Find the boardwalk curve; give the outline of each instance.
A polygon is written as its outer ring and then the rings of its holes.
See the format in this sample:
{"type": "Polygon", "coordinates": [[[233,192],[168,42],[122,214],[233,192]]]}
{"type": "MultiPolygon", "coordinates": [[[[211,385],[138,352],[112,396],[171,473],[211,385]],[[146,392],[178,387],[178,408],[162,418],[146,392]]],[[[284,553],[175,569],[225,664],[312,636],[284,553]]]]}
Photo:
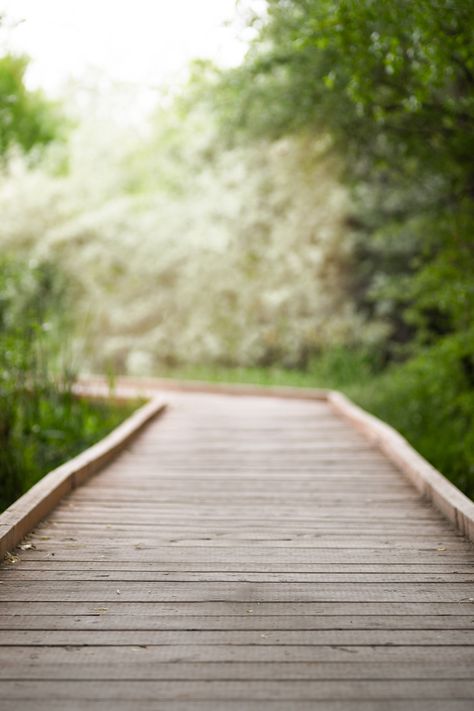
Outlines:
{"type": "Polygon", "coordinates": [[[3,711],[57,709],[283,710],[434,709],[458,711],[473,708],[474,617],[473,546],[418,493],[392,463],[324,401],[176,392],[167,394],[168,411],[149,426],[99,475],[71,493],[21,545],[16,562],[6,563],[0,573],[0,706],[3,711]]]}

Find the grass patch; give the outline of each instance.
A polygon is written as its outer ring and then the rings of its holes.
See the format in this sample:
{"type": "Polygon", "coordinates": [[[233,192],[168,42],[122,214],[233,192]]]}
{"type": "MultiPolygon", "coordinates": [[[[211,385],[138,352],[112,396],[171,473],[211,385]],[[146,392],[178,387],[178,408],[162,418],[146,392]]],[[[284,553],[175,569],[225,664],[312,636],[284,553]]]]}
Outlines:
{"type": "Polygon", "coordinates": [[[184,365],[175,367],[163,366],[157,374],[161,377],[167,377],[186,380],[197,380],[213,382],[243,383],[260,385],[277,386],[329,388],[342,388],[355,382],[360,383],[368,382],[372,377],[376,365],[370,353],[362,350],[352,351],[341,348],[323,354],[313,360],[306,371],[277,367],[228,367],[216,365],[184,365]]]}

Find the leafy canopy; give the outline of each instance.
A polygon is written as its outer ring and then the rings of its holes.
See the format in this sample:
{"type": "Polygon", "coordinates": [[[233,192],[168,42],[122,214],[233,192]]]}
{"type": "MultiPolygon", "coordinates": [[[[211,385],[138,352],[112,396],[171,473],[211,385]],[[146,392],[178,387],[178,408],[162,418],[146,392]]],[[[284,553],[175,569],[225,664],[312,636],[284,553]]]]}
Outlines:
{"type": "Polygon", "coordinates": [[[474,161],[474,4],[469,0],[401,0],[395,4],[365,0],[267,0],[267,14],[257,22],[258,34],[243,66],[224,73],[215,98],[222,122],[234,137],[276,137],[305,130],[312,132],[331,131],[335,147],[345,159],[345,175],[353,186],[356,209],[352,220],[359,238],[359,250],[352,289],[359,306],[370,317],[383,317],[390,325],[392,342],[430,343],[440,337],[471,327],[474,304],[472,277],[474,270],[474,161]]]}

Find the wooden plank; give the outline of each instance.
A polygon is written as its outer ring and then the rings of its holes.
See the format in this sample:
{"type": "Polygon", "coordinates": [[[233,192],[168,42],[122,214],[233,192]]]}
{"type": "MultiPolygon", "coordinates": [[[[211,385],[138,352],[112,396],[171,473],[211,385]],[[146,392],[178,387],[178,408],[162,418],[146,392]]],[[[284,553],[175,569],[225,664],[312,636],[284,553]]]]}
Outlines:
{"type": "MultiPolygon", "coordinates": [[[[275,548],[333,549],[361,549],[374,548],[383,549],[389,547],[400,550],[416,550],[420,548],[432,546],[436,541],[433,534],[408,534],[356,531],[356,541],[351,537],[349,532],[334,534],[330,531],[304,533],[273,529],[258,531],[243,531],[239,528],[225,533],[216,528],[212,529],[181,530],[173,528],[162,530],[149,527],[145,530],[141,529],[130,532],[127,537],[126,531],[102,530],[100,534],[101,545],[108,544],[118,546],[123,541],[124,546],[133,536],[134,542],[145,541],[147,545],[191,547],[221,547],[250,546],[258,543],[262,548],[269,547],[275,548]]],[[[59,532],[50,538],[48,547],[61,546],[65,543],[65,548],[77,548],[78,542],[85,547],[94,545],[98,537],[97,530],[74,530],[59,532]]],[[[439,545],[451,551],[462,551],[469,552],[469,548],[463,540],[444,532],[439,545]]]]}
{"type": "MultiPolygon", "coordinates": [[[[257,540],[265,534],[282,534],[312,538],[331,535],[337,538],[342,535],[340,529],[332,522],[322,522],[316,525],[302,524],[296,528],[289,523],[277,528],[277,523],[269,523],[267,528],[264,523],[248,520],[228,522],[223,520],[193,519],[186,522],[161,517],[156,521],[118,521],[90,522],[73,520],[69,524],[65,521],[58,522],[53,531],[41,530],[41,535],[51,533],[59,540],[67,534],[78,537],[84,535],[106,537],[115,539],[128,538],[132,535],[141,535],[146,536],[151,533],[168,537],[177,534],[195,536],[204,532],[227,537],[242,537],[244,530],[245,536],[257,540]]],[[[364,536],[376,535],[402,538],[415,536],[419,539],[428,538],[432,540],[440,534],[439,526],[429,523],[411,524],[400,521],[390,522],[374,521],[372,527],[370,520],[364,523],[344,520],[345,537],[349,534],[364,536]]],[[[456,541],[458,537],[450,535],[448,530],[442,537],[447,541],[456,541]]],[[[34,542],[36,538],[29,538],[34,542]]]]}
{"type": "MultiPolygon", "coordinates": [[[[453,574],[451,570],[447,572],[425,573],[414,572],[410,573],[364,573],[352,571],[348,573],[287,573],[213,572],[181,572],[165,571],[161,572],[123,571],[94,571],[87,568],[80,570],[41,570],[41,584],[49,583],[78,581],[82,583],[100,581],[154,583],[158,582],[199,583],[266,583],[290,585],[297,583],[332,583],[347,584],[364,583],[370,584],[375,583],[426,584],[453,583],[453,574]]],[[[4,573],[6,584],[11,580],[28,583],[38,581],[38,569],[28,570],[23,566],[16,570],[12,568],[4,573]]],[[[456,583],[470,583],[474,590],[474,572],[456,575],[456,583]]]]}
{"type": "MultiPolygon", "coordinates": [[[[134,558],[133,551],[142,551],[143,559],[147,558],[146,551],[169,547],[168,557],[174,555],[175,559],[193,559],[193,551],[197,561],[207,554],[209,559],[236,560],[234,554],[237,546],[241,549],[256,549],[256,539],[220,539],[205,532],[199,537],[180,535],[178,531],[174,536],[151,536],[140,532],[130,536],[130,540],[117,541],[112,537],[103,539],[94,552],[94,537],[68,536],[52,539],[47,546],[50,555],[70,556],[71,561],[77,555],[86,554],[92,557],[113,556],[123,560],[134,558]]],[[[444,540],[421,539],[417,544],[406,538],[398,539],[394,536],[382,536],[374,538],[365,537],[355,541],[351,539],[332,539],[328,536],[325,541],[293,538],[286,540],[283,533],[278,541],[262,540],[258,541],[259,552],[249,556],[251,560],[272,559],[274,553],[277,560],[287,560],[291,555],[290,550],[301,554],[300,560],[307,560],[313,555],[316,562],[329,559],[329,552],[334,554],[333,560],[340,560],[351,551],[370,556],[369,551],[386,552],[389,547],[399,553],[402,560],[404,555],[408,561],[417,552],[426,554],[427,560],[430,553],[449,552],[459,560],[469,561],[469,549],[460,542],[456,543],[444,540]]],[[[45,546],[37,547],[38,553],[45,553],[45,546]]],[[[390,555],[385,555],[385,561],[390,559],[390,555]]]]}
{"type": "MultiPolygon", "coordinates": [[[[454,563],[441,559],[431,563],[372,563],[356,561],[352,563],[311,563],[245,562],[247,563],[175,561],[168,563],[161,561],[119,561],[63,561],[55,558],[29,559],[23,556],[22,565],[15,569],[20,576],[24,571],[56,571],[73,572],[84,571],[117,573],[121,571],[144,573],[148,572],[157,573],[201,572],[250,573],[295,574],[368,574],[381,574],[385,573],[402,575],[427,574],[448,574],[452,576],[461,576],[465,574],[473,575],[473,566],[468,564],[454,563]]],[[[3,567],[3,574],[8,575],[15,567],[3,567]]]]}
{"type": "Polygon", "coordinates": [[[407,618],[407,626],[410,627],[409,617],[423,615],[435,615],[446,620],[449,628],[449,617],[460,615],[472,615],[473,603],[467,598],[457,603],[441,602],[326,602],[262,602],[258,601],[254,604],[229,600],[222,602],[216,601],[194,602],[123,602],[118,595],[116,600],[107,603],[78,601],[30,601],[27,606],[21,601],[3,601],[1,608],[2,614],[26,617],[48,615],[116,615],[122,617],[128,617],[132,620],[143,615],[169,615],[218,617],[227,615],[242,616],[254,613],[260,616],[319,616],[334,615],[341,619],[345,616],[360,615],[379,617],[395,615],[407,618]]]}
{"type": "MultiPolygon", "coordinates": [[[[97,650],[84,648],[80,649],[64,649],[64,655],[58,664],[57,651],[53,648],[45,648],[41,658],[33,655],[30,648],[20,650],[15,649],[6,655],[0,648],[0,679],[11,679],[13,672],[18,680],[42,681],[47,680],[91,680],[114,681],[123,679],[122,665],[126,665],[128,679],[135,681],[165,680],[234,681],[242,680],[255,681],[334,680],[359,680],[365,677],[369,668],[364,662],[341,662],[337,663],[317,662],[185,662],[158,662],[150,653],[140,654],[140,648],[126,651],[119,656],[115,647],[111,656],[109,649],[101,649],[99,655],[89,653],[97,650]],[[85,649],[89,652],[86,656],[82,653],[85,649]]],[[[470,680],[472,676],[472,660],[465,662],[458,660],[456,664],[438,663],[388,662],[374,662],[370,667],[370,680],[470,680]]]]}
{"type": "Polygon", "coordinates": [[[192,681],[115,681],[113,685],[94,681],[62,681],[58,684],[53,681],[6,681],[2,682],[2,695],[4,699],[46,699],[68,702],[71,697],[79,697],[85,701],[120,699],[124,701],[146,700],[150,702],[172,700],[210,701],[214,699],[235,700],[242,704],[247,701],[276,700],[291,702],[316,699],[321,700],[396,700],[433,699],[472,699],[474,695],[474,680],[429,680],[425,681],[411,680],[367,680],[307,681],[303,684],[299,681],[208,681],[204,682],[192,681]]]}
{"type": "Polygon", "coordinates": [[[225,547],[207,546],[179,546],[149,544],[146,537],[137,536],[131,537],[129,542],[118,543],[115,541],[106,545],[99,543],[88,545],[64,541],[58,547],[47,535],[48,541],[37,540],[36,548],[20,552],[22,560],[53,560],[74,562],[81,561],[115,561],[174,562],[185,561],[197,563],[203,562],[214,563],[252,563],[273,561],[277,564],[284,564],[367,563],[383,563],[414,564],[418,561],[422,564],[444,562],[470,564],[474,563],[474,553],[468,548],[462,550],[448,548],[441,538],[429,545],[403,549],[386,546],[358,548],[315,548],[283,546],[275,547],[270,545],[225,547]]]}
{"type": "Polygon", "coordinates": [[[59,535],[68,526],[92,528],[102,527],[105,533],[107,528],[120,530],[120,527],[153,527],[157,530],[163,527],[197,528],[201,529],[207,525],[211,528],[221,528],[234,531],[246,526],[256,531],[268,529],[271,533],[281,529],[298,532],[306,530],[310,532],[327,531],[344,536],[344,532],[336,522],[340,522],[355,529],[369,533],[375,529],[391,528],[412,531],[430,534],[434,540],[441,535],[458,541],[465,540],[450,527],[440,523],[433,517],[419,517],[418,520],[411,516],[399,517],[387,515],[385,519],[379,516],[363,516],[356,513],[342,511],[339,519],[329,516],[319,516],[317,511],[312,518],[310,506],[300,512],[301,519],[293,517],[293,511],[273,509],[263,521],[258,515],[258,507],[250,506],[247,511],[234,508],[228,511],[234,515],[230,519],[221,513],[222,507],[216,504],[214,509],[210,508],[207,512],[199,510],[199,505],[189,505],[178,510],[158,507],[154,514],[140,513],[134,516],[132,512],[120,520],[120,513],[98,512],[91,512],[89,521],[85,516],[71,512],[69,520],[65,517],[55,519],[53,528],[46,529],[42,527],[36,531],[42,535],[57,531],[59,535]],[[277,526],[280,519],[282,526],[277,526]]]}
{"type": "Polygon", "coordinates": [[[16,600],[21,601],[111,601],[120,596],[122,600],[138,602],[226,601],[229,597],[232,601],[251,602],[261,601],[274,602],[308,602],[329,601],[362,602],[366,601],[381,602],[423,602],[459,602],[472,599],[473,587],[472,583],[456,583],[423,584],[411,583],[319,584],[313,583],[284,585],[267,583],[242,583],[235,584],[221,583],[150,583],[122,582],[120,587],[109,581],[91,581],[85,585],[64,581],[49,583],[40,580],[28,583],[26,587],[23,581],[7,580],[0,587],[0,601],[16,600]]]}
{"type": "MultiPolygon", "coordinates": [[[[80,659],[83,663],[121,665],[122,673],[126,673],[127,664],[190,663],[316,663],[324,664],[357,662],[366,665],[366,672],[376,663],[402,663],[417,664],[438,663],[441,658],[446,665],[468,664],[472,665],[474,660],[472,647],[458,646],[425,646],[401,646],[379,645],[375,646],[299,645],[150,645],[128,645],[114,646],[88,645],[26,646],[18,645],[14,647],[0,647],[0,654],[11,659],[21,659],[21,663],[25,663],[27,659],[56,662],[58,666],[66,659],[80,659]]],[[[18,678],[10,674],[8,678],[18,678]]]]}
{"type": "MultiPolygon", "coordinates": [[[[369,521],[374,524],[388,520],[410,523],[412,521],[437,522],[439,531],[439,520],[428,510],[407,506],[405,510],[387,507],[385,519],[380,513],[372,512],[367,512],[367,505],[358,507],[343,505],[311,506],[311,502],[307,501],[306,505],[288,504],[274,507],[269,504],[260,505],[256,503],[237,502],[226,507],[226,512],[233,514],[238,521],[247,521],[253,517],[258,517],[259,511],[269,515],[268,523],[270,530],[272,521],[276,523],[279,517],[294,516],[293,522],[298,522],[300,515],[303,522],[312,520],[314,526],[327,520],[330,524],[339,516],[338,520],[357,523],[369,521]]],[[[199,521],[199,517],[215,516],[217,521],[222,507],[217,501],[215,505],[208,504],[197,504],[183,502],[178,504],[168,503],[162,503],[156,507],[154,514],[145,513],[134,516],[136,521],[155,521],[166,515],[179,516],[184,522],[183,516],[193,514],[199,521]]],[[[80,517],[79,512],[65,512],[63,517],[56,516],[51,522],[70,519],[73,523],[76,516],[80,517]]],[[[104,512],[111,521],[117,520],[118,512],[104,512]]],[[[450,527],[444,527],[445,531],[452,532],[453,537],[462,538],[450,527]]],[[[225,519],[225,515],[220,514],[221,519],[225,519]]],[[[94,509],[90,514],[94,516],[94,509]]],[[[104,525],[108,522],[104,520],[104,525]]]]}
{"type": "Polygon", "coordinates": [[[138,610],[131,615],[130,612],[121,615],[113,614],[107,606],[88,614],[82,614],[72,611],[68,614],[32,614],[24,615],[0,614],[0,630],[137,630],[196,630],[203,631],[226,630],[230,631],[243,630],[277,630],[281,631],[346,630],[461,630],[474,629],[474,617],[470,615],[366,615],[360,614],[335,616],[327,615],[260,615],[259,607],[247,608],[245,615],[198,615],[184,614],[154,615],[138,610]]]}
{"type": "Polygon", "coordinates": [[[417,645],[432,646],[453,646],[474,645],[474,629],[454,630],[374,630],[370,629],[344,630],[265,630],[186,630],[104,630],[22,630],[3,630],[0,642],[0,646],[57,646],[86,644],[90,646],[97,645],[103,646],[178,645],[188,646],[197,645],[221,645],[225,646],[242,645],[275,646],[306,645],[313,646],[334,644],[346,646],[357,645],[380,645],[401,646],[417,645]]]}
{"type": "MultiPolygon", "coordinates": [[[[380,711],[380,701],[362,700],[338,701],[326,700],[322,701],[312,700],[308,702],[291,700],[291,711],[380,711]]],[[[472,711],[472,701],[455,699],[430,700],[410,699],[410,711],[472,711]]],[[[87,711],[150,711],[150,701],[136,699],[132,702],[118,699],[106,700],[87,699],[87,711]]],[[[156,698],[153,702],[153,711],[210,711],[209,700],[201,701],[181,701],[167,700],[163,702],[156,698]]],[[[64,711],[64,701],[46,698],[25,699],[21,698],[21,711],[64,711]]],[[[272,701],[260,700],[256,702],[246,700],[245,711],[288,711],[288,701],[272,701]]],[[[240,701],[236,701],[221,699],[212,699],[212,711],[242,711],[242,705],[240,701]]],[[[392,700],[383,704],[391,711],[407,711],[407,700],[392,700]]],[[[69,699],[67,706],[68,711],[83,711],[84,707],[82,699],[69,699]]],[[[6,699],[2,701],[2,711],[18,711],[18,700],[6,699]]]]}

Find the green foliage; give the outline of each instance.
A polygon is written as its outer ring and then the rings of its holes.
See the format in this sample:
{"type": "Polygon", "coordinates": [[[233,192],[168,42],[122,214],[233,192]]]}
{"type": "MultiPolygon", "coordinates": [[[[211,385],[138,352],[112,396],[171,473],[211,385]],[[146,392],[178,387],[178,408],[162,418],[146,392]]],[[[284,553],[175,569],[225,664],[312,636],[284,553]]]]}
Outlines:
{"type": "Polygon", "coordinates": [[[215,101],[225,130],[244,137],[279,136],[301,130],[331,131],[336,149],[345,156],[346,176],[354,188],[356,211],[353,219],[359,243],[358,262],[353,287],[354,298],[370,317],[380,317],[391,329],[386,355],[393,358],[397,344],[458,329],[459,307],[473,311],[472,289],[466,287],[466,276],[474,267],[473,242],[474,138],[474,5],[466,0],[404,0],[396,3],[356,2],[352,0],[268,0],[268,12],[244,66],[224,73],[215,101]],[[442,292],[442,304],[433,304],[435,292],[442,292]],[[395,257],[390,241],[397,242],[395,257]]]}
{"type": "Polygon", "coordinates": [[[45,263],[34,266],[3,258],[0,264],[0,510],[8,505],[31,486],[48,471],[77,453],[113,428],[128,413],[129,408],[113,408],[106,404],[90,403],[76,399],[72,393],[74,377],[64,342],[67,336],[67,319],[62,312],[68,304],[66,283],[50,264],[45,263]]]}
{"type": "Polygon", "coordinates": [[[328,151],[327,137],[300,136],[276,142],[262,141],[248,147],[216,148],[218,135],[213,114],[200,102],[186,111],[173,103],[153,116],[153,129],[144,140],[95,118],[92,111],[71,137],[68,175],[48,174],[43,163],[33,170],[18,159],[0,185],[0,245],[17,253],[51,260],[79,286],[74,306],[88,354],[83,368],[103,372],[111,363],[118,372],[147,373],[159,362],[217,362],[229,364],[303,364],[323,345],[357,338],[362,323],[353,312],[345,286],[349,277],[351,244],[346,241],[347,192],[338,181],[339,159],[328,151]]]}
{"type": "Polygon", "coordinates": [[[28,90],[25,85],[25,74],[29,61],[27,57],[7,54],[0,57],[0,156],[5,156],[13,146],[20,146],[25,152],[29,152],[35,147],[49,143],[58,135],[61,124],[58,108],[50,101],[45,98],[41,92],[28,90]]]}
{"type": "Polygon", "coordinates": [[[359,404],[393,426],[413,444],[415,448],[467,495],[474,498],[474,358],[474,331],[470,333],[448,338],[402,365],[395,366],[380,376],[349,387],[347,391],[359,404]]]}
{"type": "Polygon", "coordinates": [[[371,319],[386,321],[388,337],[382,347],[387,360],[399,359],[416,354],[421,347],[436,344],[440,339],[457,333],[462,334],[472,326],[474,310],[474,292],[472,276],[474,272],[474,242],[470,243],[474,222],[474,214],[460,206],[458,212],[433,209],[432,213],[422,212],[395,220],[386,216],[386,222],[375,225],[372,232],[367,228],[357,236],[355,272],[353,283],[353,293],[360,309],[371,319]]]}
{"type": "Polygon", "coordinates": [[[471,171],[472,138],[474,62],[472,58],[474,9],[470,0],[403,0],[397,3],[345,0],[268,0],[268,15],[243,66],[224,74],[223,96],[229,115],[252,132],[281,134],[302,126],[331,127],[338,138],[369,170],[379,166],[397,172],[401,169],[408,175],[421,156],[444,171],[447,162],[464,184],[465,170],[471,171]]]}

